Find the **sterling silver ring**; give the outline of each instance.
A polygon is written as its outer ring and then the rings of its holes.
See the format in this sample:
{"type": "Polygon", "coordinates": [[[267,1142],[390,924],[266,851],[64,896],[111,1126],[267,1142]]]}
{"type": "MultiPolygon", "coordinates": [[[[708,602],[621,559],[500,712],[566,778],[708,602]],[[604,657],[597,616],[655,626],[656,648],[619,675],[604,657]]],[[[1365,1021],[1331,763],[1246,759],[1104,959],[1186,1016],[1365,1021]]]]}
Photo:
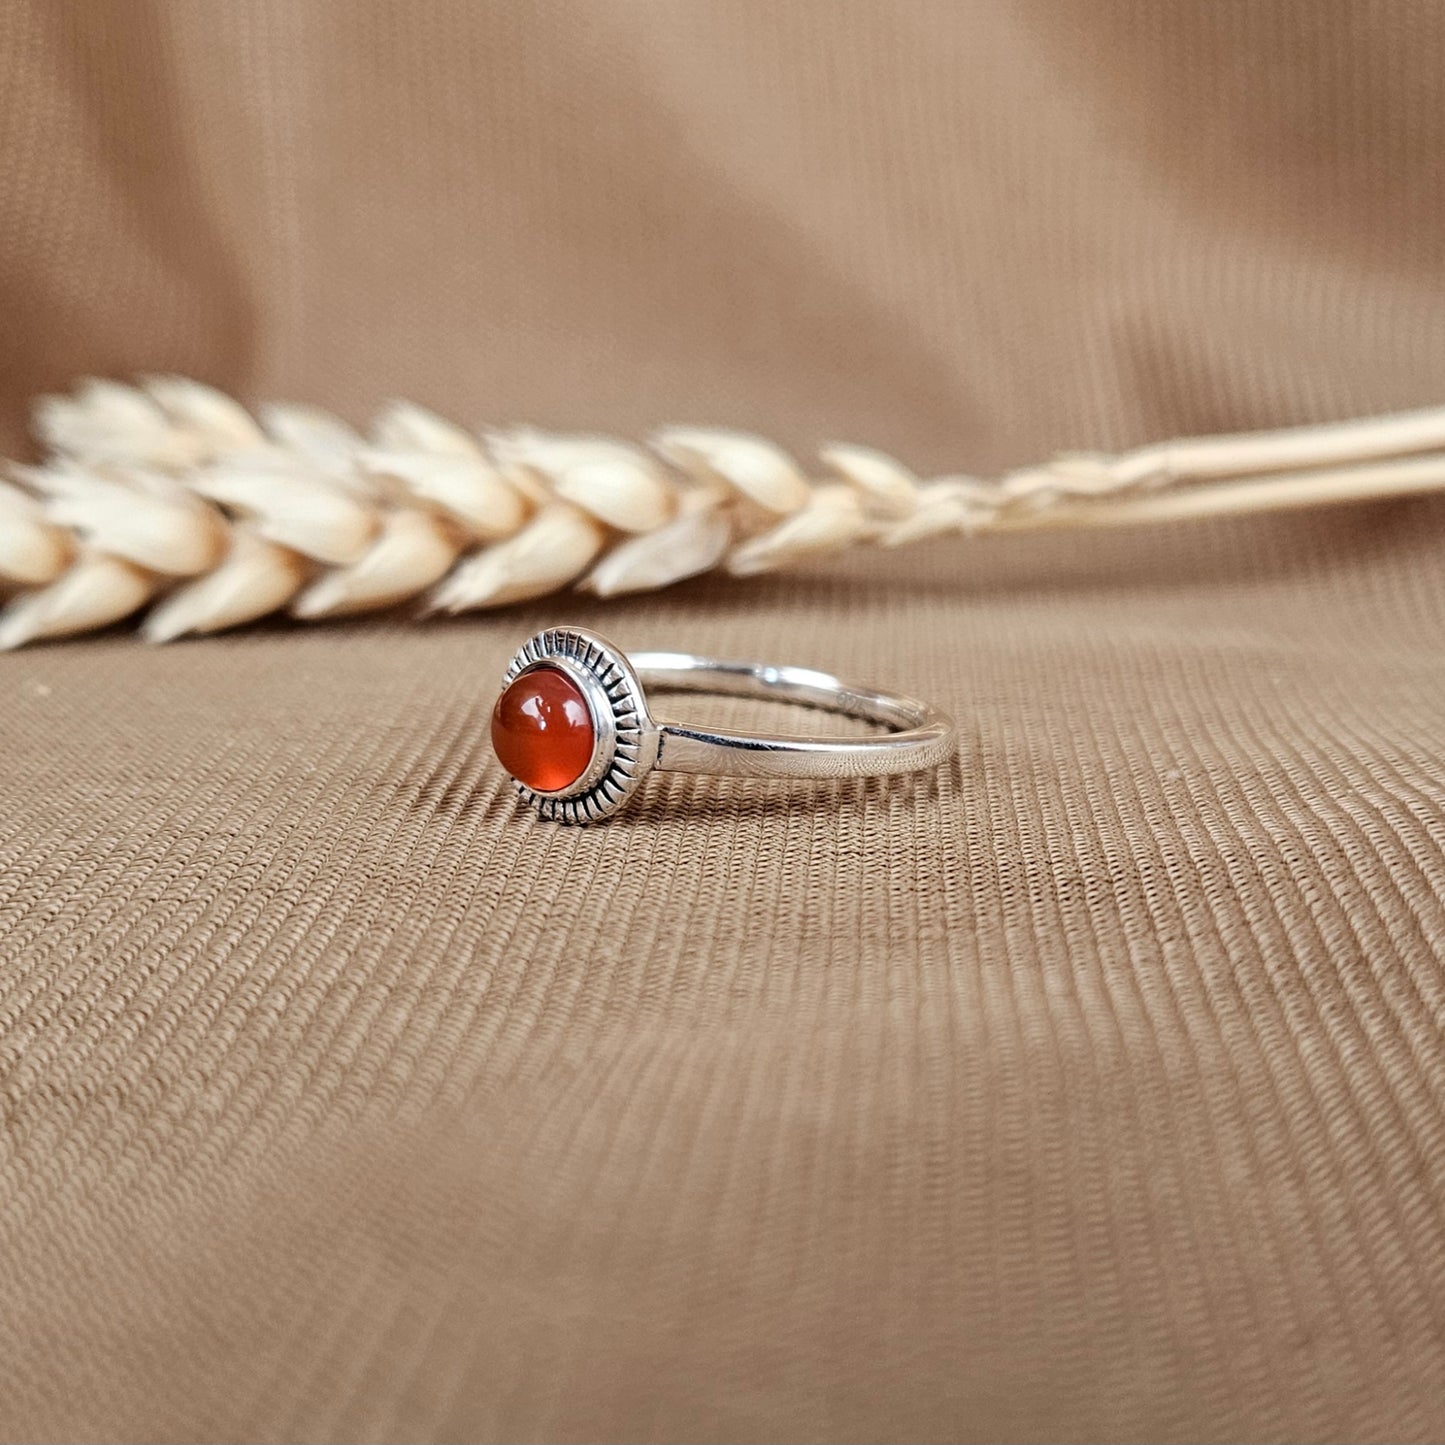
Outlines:
{"type": "Polygon", "coordinates": [[[578,627],[544,629],[527,640],[511,659],[491,718],[492,748],[524,798],[546,819],[570,824],[599,821],[626,804],[651,770],[751,778],[836,779],[898,773],[935,767],[952,757],[957,743],[953,720],[936,708],[901,695],[846,683],[828,674],[800,667],[718,660],[671,652],[625,653],[603,637],[578,627]],[[650,712],[647,689],[752,697],[799,704],[879,724],[889,731],[867,736],[753,734],[665,721],[650,712]]]}

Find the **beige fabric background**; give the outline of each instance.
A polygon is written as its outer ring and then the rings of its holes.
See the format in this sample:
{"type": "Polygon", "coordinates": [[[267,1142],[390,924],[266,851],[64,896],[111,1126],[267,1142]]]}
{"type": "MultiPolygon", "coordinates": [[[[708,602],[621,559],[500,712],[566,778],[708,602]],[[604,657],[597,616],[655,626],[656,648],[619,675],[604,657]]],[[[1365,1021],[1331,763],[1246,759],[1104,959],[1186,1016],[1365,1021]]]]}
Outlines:
{"type": "MultiPolygon", "coordinates": [[[[711,582],[609,607],[573,602],[442,624],[271,628],[154,651],[120,635],[0,658],[0,1427],[5,1439],[1438,1439],[1445,1435],[1445,811],[1445,504],[1419,503],[1109,537],[940,545],[753,584],[711,582]],[[938,776],[787,790],[672,778],[606,828],[560,831],[519,814],[483,740],[495,675],[527,629],[554,618],[597,625],[624,642],[811,662],[930,695],[958,712],[962,756],[938,776]]],[[[997,468],[1054,450],[1423,404],[1445,396],[1445,16],[1409,0],[1222,0],[509,4],[12,0],[0,4],[0,418],[18,449],[26,396],[88,372],[188,371],[252,396],[307,398],[352,415],[401,394],[461,418],[638,432],[665,420],[743,424],[798,447],[837,437],[889,447],[923,468],[997,468]]]]}

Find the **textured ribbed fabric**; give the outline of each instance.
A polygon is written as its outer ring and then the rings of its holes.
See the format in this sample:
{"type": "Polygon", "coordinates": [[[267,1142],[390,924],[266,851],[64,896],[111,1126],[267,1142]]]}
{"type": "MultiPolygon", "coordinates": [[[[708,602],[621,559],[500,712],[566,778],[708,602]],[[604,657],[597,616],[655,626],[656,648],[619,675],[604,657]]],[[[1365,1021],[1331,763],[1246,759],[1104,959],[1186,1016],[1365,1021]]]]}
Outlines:
{"type": "MultiPolygon", "coordinates": [[[[448,622],[266,628],[157,650],[120,635],[0,658],[0,1437],[20,1440],[924,1439],[1433,1440],[1445,1435],[1445,502],[1108,535],[952,543],[607,605],[575,600],[448,622]],[[606,827],[551,828],[520,808],[486,747],[486,713],[512,647],[549,621],[592,625],[624,644],[805,663],[930,698],[959,717],[961,755],[938,774],[803,787],[664,777],[606,827]]],[[[26,395],[89,371],[189,370],[242,391],[332,404],[354,418],[391,393],[467,418],[637,432],[663,420],[734,422],[800,445],[836,435],[889,447],[926,470],[1439,400],[1443,382],[1441,16],[1417,4],[643,4],[7,3],[0,5],[0,398],[17,447],[26,395]]],[[[745,703],[688,700],[687,716],[782,721],[745,703]]]]}

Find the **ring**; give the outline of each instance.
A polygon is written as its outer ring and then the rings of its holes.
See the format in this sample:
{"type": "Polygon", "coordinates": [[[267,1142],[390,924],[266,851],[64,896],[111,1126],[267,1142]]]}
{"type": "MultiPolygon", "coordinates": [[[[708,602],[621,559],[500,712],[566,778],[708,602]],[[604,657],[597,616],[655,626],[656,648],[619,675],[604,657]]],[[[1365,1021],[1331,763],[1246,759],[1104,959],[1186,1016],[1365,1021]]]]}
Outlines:
{"type": "Polygon", "coordinates": [[[603,637],[581,628],[544,629],[527,640],[511,659],[491,717],[493,751],[523,796],[547,820],[569,823],[588,823],[610,816],[633,796],[648,773],[655,770],[751,778],[836,779],[899,773],[938,766],[954,754],[957,738],[952,720],[938,709],[901,695],[846,683],[828,674],[806,668],[717,660],[670,652],[625,653],[603,637]],[[648,688],[770,699],[799,704],[883,725],[889,731],[871,736],[752,734],[665,721],[650,713],[648,688]]]}

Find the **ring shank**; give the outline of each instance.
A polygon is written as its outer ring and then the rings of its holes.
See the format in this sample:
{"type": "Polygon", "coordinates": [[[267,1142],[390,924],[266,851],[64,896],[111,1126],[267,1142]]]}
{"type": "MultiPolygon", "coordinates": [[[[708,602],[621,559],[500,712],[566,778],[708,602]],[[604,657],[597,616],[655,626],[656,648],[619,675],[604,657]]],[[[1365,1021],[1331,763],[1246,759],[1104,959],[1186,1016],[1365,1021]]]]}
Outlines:
{"type": "Polygon", "coordinates": [[[937,709],[908,697],[849,684],[831,675],[806,668],[714,660],[683,653],[641,652],[628,657],[644,688],[749,697],[806,705],[882,725],[890,730],[877,736],[809,736],[740,733],[731,730],[657,721],[660,738],[657,768],[667,771],[731,776],[830,779],[898,773],[936,766],[952,755],[956,743],[953,720],[937,709]]]}

